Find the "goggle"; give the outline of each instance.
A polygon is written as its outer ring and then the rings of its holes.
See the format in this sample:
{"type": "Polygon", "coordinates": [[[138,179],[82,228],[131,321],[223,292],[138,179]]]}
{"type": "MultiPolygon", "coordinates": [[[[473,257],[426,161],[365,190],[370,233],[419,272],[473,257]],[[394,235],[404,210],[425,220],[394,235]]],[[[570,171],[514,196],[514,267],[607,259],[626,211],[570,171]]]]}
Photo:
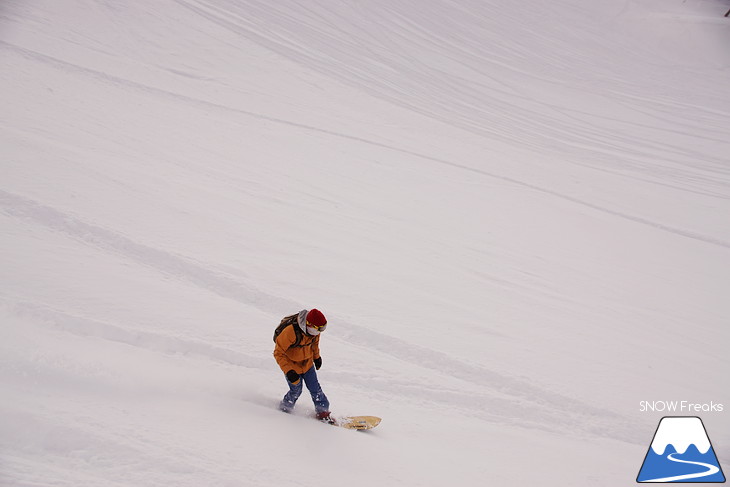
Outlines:
{"type": "Polygon", "coordinates": [[[312,328],[320,332],[325,330],[327,326],[327,324],[325,324],[318,326],[311,324],[307,319],[306,324],[307,326],[312,328]]]}

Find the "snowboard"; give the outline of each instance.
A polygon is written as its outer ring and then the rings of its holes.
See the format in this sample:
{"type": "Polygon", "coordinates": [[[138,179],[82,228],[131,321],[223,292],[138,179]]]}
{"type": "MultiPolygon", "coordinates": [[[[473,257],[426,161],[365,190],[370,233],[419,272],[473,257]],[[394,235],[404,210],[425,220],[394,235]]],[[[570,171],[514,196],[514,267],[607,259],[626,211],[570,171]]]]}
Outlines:
{"type": "Polygon", "coordinates": [[[368,430],[374,428],[380,424],[381,418],[373,416],[350,416],[346,417],[336,417],[334,425],[348,429],[361,430],[368,430]]]}

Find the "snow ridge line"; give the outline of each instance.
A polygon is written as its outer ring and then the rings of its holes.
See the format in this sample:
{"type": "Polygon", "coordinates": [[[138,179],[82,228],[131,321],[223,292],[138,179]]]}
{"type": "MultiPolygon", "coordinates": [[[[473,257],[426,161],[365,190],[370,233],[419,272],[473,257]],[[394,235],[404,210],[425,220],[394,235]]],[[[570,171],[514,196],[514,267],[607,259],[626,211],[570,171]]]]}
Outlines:
{"type": "MultiPolygon", "coordinates": [[[[720,184],[712,174],[724,167],[724,159],[694,151],[679,143],[668,143],[675,134],[686,135],[685,131],[661,128],[668,136],[663,140],[638,138],[633,127],[656,130],[655,126],[588,113],[579,109],[562,107],[523,93],[491,76],[488,71],[481,71],[482,80],[494,83],[487,90],[477,89],[459,78],[450,78],[451,91],[464,93],[444,103],[452,108],[427,109],[424,105],[434,93],[427,88],[419,94],[407,93],[392,87],[407,79],[423,81],[418,86],[432,84],[434,74],[443,81],[437,73],[402,62],[397,66],[407,71],[389,82],[387,73],[396,68],[392,59],[381,59],[373,49],[362,53],[365,58],[373,56],[371,64],[355,63],[355,67],[337,55],[346,55],[347,49],[317,48],[332,43],[338,34],[327,31],[326,22],[315,6],[311,11],[317,19],[303,19],[286,11],[249,2],[243,7],[240,2],[211,2],[203,0],[174,0],[179,4],[218,26],[308,69],[315,67],[321,73],[379,99],[434,120],[490,139],[495,138],[509,145],[529,148],[535,154],[544,154],[546,146],[552,147],[562,159],[565,150],[589,150],[592,154],[593,163],[584,160],[576,164],[603,171],[615,162],[617,149],[625,154],[627,163],[636,173],[633,177],[646,182],[711,196],[724,198],[725,194],[721,189],[714,191],[685,187],[641,177],[646,161],[660,160],[674,163],[677,175],[684,174],[682,179],[720,184]],[[677,155],[684,159],[707,162],[717,169],[700,179],[696,173],[682,170],[677,155]],[[585,117],[621,124],[627,130],[621,135],[611,134],[586,122],[585,117]],[[545,107],[555,113],[551,117],[525,106],[522,100],[545,107]],[[519,136],[504,130],[503,122],[506,117],[519,127],[519,136]],[[309,33],[308,37],[294,41],[301,29],[309,33]],[[269,15],[275,26],[263,29],[269,15]],[[560,140],[564,150],[556,150],[555,141],[560,140]],[[301,47],[311,41],[311,48],[301,47]],[[390,66],[381,71],[378,66],[390,66]],[[503,95],[490,96],[495,91],[503,95]]],[[[449,56],[449,60],[478,71],[486,52],[481,49],[479,39],[460,39],[464,44],[453,43],[408,17],[396,8],[386,8],[382,15],[398,18],[396,36],[405,27],[411,39],[419,38],[418,43],[432,48],[446,44],[459,52],[458,56],[449,56]]],[[[722,123],[717,123],[717,137],[697,137],[724,144],[722,123]]],[[[663,121],[663,112],[645,108],[643,112],[663,121]]],[[[634,108],[634,104],[621,102],[624,92],[613,91],[617,102],[634,108]]],[[[436,49],[439,55],[449,54],[449,49],[436,49]]],[[[514,65],[504,64],[507,69],[522,71],[514,65]]],[[[545,77],[544,82],[552,84],[559,81],[545,77]]],[[[386,32],[394,27],[386,22],[384,28],[386,32]]]]}
{"type": "MultiPolygon", "coordinates": [[[[552,408],[538,408],[524,400],[517,400],[513,397],[500,397],[481,388],[469,393],[457,390],[434,387],[426,383],[409,382],[396,384],[387,379],[375,380],[371,377],[357,377],[348,372],[327,371],[328,376],[338,382],[390,398],[396,390],[398,396],[418,404],[435,404],[441,407],[448,406],[449,410],[490,422],[503,424],[507,422],[526,429],[535,429],[557,433],[574,428],[575,416],[561,414],[552,408]]],[[[0,298],[0,305],[19,316],[28,318],[42,326],[83,337],[110,341],[153,352],[190,357],[196,357],[224,364],[243,367],[264,372],[272,370],[268,362],[261,358],[198,341],[138,330],[131,330],[109,323],[74,315],[58,310],[28,302],[15,302],[0,298]]],[[[593,425],[596,434],[606,436],[606,431],[593,425]]]]}
{"type": "MultiPolygon", "coordinates": [[[[9,299],[0,298],[0,306],[14,314],[31,320],[41,326],[69,333],[81,337],[110,341],[149,351],[172,355],[181,355],[197,357],[225,364],[271,373],[271,364],[259,357],[193,340],[144,331],[127,329],[110,323],[83,317],[29,302],[14,302],[9,299]]],[[[518,401],[510,397],[502,397],[498,394],[489,394],[484,390],[478,390],[470,393],[411,381],[396,384],[388,379],[354,376],[348,372],[327,371],[328,376],[338,382],[390,398],[396,390],[399,397],[407,398],[413,403],[447,405],[450,410],[488,421],[503,424],[507,421],[524,428],[537,429],[553,432],[559,432],[571,427],[571,422],[556,417],[551,410],[537,411],[525,401],[518,401]],[[527,423],[524,417],[532,417],[527,423]]]]}
{"type": "Polygon", "coordinates": [[[193,339],[187,339],[139,330],[133,330],[102,321],[77,316],[58,310],[28,302],[13,302],[0,297],[0,303],[14,313],[21,316],[27,316],[36,321],[48,324],[58,329],[78,336],[99,338],[136,347],[167,354],[192,354],[223,363],[253,369],[267,369],[261,365],[261,357],[257,357],[234,350],[213,345],[193,339]]]}
{"type": "MultiPolygon", "coordinates": [[[[475,104],[466,104],[463,96],[449,99],[452,109],[445,112],[426,109],[418,100],[434,93],[430,90],[410,94],[391,87],[403,78],[388,79],[387,72],[396,69],[397,58],[379,55],[376,49],[368,49],[362,56],[371,61],[370,65],[350,59],[343,65],[341,56],[347,56],[352,45],[337,49],[316,48],[324,44],[339,45],[337,35],[343,28],[328,30],[328,23],[315,6],[311,10],[313,19],[303,19],[294,7],[291,12],[250,2],[242,6],[240,2],[213,2],[202,0],[174,0],[179,4],[215,24],[308,69],[315,68],[323,73],[381,99],[436,120],[482,135],[487,131],[484,125],[486,121],[489,135],[506,142],[529,145],[537,151],[545,146],[536,142],[542,138],[541,132],[552,133],[554,137],[560,135],[566,144],[577,145],[590,141],[606,150],[610,146],[581,120],[570,114],[568,110],[538,100],[496,78],[481,66],[486,62],[526,74],[519,66],[496,58],[489,50],[480,49],[479,40],[469,36],[468,29],[475,26],[450,24],[451,28],[464,28],[465,36],[455,40],[423,25],[419,19],[407,16],[396,6],[391,8],[380,6],[384,11],[378,12],[390,21],[383,24],[383,32],[398,36],[403,29],[410,40],[439,56],[448,56],[448,61],[467,66],[492,84],[488,90],[469,90],[473,87],[462,78],[449,78],[451,89],[480,100],[475,104]],[[483,112],[476,105],[483,108],[486,100],[499,118],[508,117],[523,127],[534,127],[522,131],[519,139],[493,124],[494,119],[482,120],[483,112]],[[558,117],[548,117],[519,104],[519,100],[528,100],[550,108],[577,123],[567,124],[558,117]],[[516,101],[508,102],[501,98],[490,97],[488,93],[496,91],[516,101]],[[306,39],[296,37],[303,31],[307,33],[306,39]],[[270,17],[274,27],[265,23],[270,17]],[[392,21],[399,31],[393,31],[392,21]],[[534,130],[538,126],[543,130],[534,130]]],[[[418,80],[420,86],[427,86],[437,74],[429,70],[429,66],[400,63],[398,67],[406,78],[418,80]]],[[[551,84],[560,82],[552,76],[540,77],[530,72],[530,76],[551,84]]],[[[651,145],[656,149],[666,145],[642,140],[639,147],[651,145]]],[[[347,18],[339,18],[355,31],[359,26],[347,18]]],[[[457,22],[470,21],[472,16],[462,14],[457,22]]],[[[498,52],[507,46],[491,46],[498,52]]],[[[357,38],[347,38],[349,42],[358,43],[357,38]]],[[[626,148],[630,152],[642,153],[637,149],[626,148]]],[[[366,38],[358,41],[365,44],[370,40],[366,38]]],[[[696,159],[700,154],[692,154],[696,159]]]]}
{"type": "MultiPolygon", "coordinates": [[[[473,394],[466,398],[462,396],[451,397],[448,392],[440,398],[457,409],[467,409],[482,417],[494,414],[515,420],[522,426],[562,432],[570,431],[637,444],[642,443],[634,437],[634,431],[640,431],[640,425],[612,411],[590,405],[578,399],[556,393],[525,380],[503,375],[481,366],[456,359],[447,354],[373,331],[365,326],[348,324],[337,337],[364,347],[380,351],[395,358],[475,385],[473,394]],[[492,391],[508,397],[505,402],[498,397],[485,398],[482,391],[492,391]],[[527,425],[522,423],[524,417],[533,417],[533,424],[527,425]],[[518,416],[513,413],[521,409],[524,415],[518,416]]],[[[398,394],[406,394],[406,389],[398,388],[398,394]]]]}
{"type": "MultiPolygon", "coordinates": [[[[457,360],[446,354],[379,333],[360,325],[343,323],[341,338],[348,342],[369,347],[398,359],[475,384],[478,390],[492,390],[513,398],[507,402],[531,408],[537,421],[562,425],[561,430],[581,431],[585,434],[632,442],[632,433],[637,430],[631,426],[630,421],[613,412],[588,405],[574,398],[563,396],[520,379],[501,375],[485,368],[457,360]]],[[[137,243],[122,235],[104,228],[88,224],[54,209],[16,195],[0,190],[0,210],[11,216],[31,221],[85,243],[117,254],[179,280],[185,281],[223,297],[237,301],[277,316],[302,307],[296,302],[267,294],[245,283],[164,251],[137,243]]],[[[135,345],[144,337],[146,348],[165,351],[166,347],[189,349],[196,353],[230,363],[257,368],[243,355],[209,346],[195,345],[150,334],[140,335],[114,326],[86,320],[60,326],[81,334],[98,334],[109,339],[135,345]]],[[[476,403],[466,407],[478,414],[481,409],[476,403]]],[[[510,410],[503,403],[499,408],[503,413],[510,410]]],[[[392,387],[385,392],[393,393],[392,387]]]]}
{"type": "Polygon", "coordinates": [[[75,71],[94,78],[128,87],[142,92],[149,93],[178,101],[183,101],[207,107],[252,117],[257,119],[358,142],[407,155],[505,182],[548,195],[604,213],[663,231],[687,238],[730,249],[730,241],[671,226],[602,206],[565,194],[516,179],[469,166],[369,139],[292,121],[269,116],[237,108],[230,107],[157,88],[92,69],[83,67],[0,40],[0,47],[14,51],[29,59],[44,62],[65,70],[75,71]]]}
{"type": "Polygon", "coordinates": [[[119,254],[140,264],[157,269],[163,273],[211,291],[220,296],[249,304],[262,309],[261,302],[266,301],[265,310],[282,313],[298,305],[290,301],[265,294],[234,279],[206,268],[165,251],[135,242],[127,237],[120,234],[101,227],[85,223],[78,219],[50,207],[44,206],[16,195],[0,190],[0,206],[7,215],[30,220],[75,239],[105,250],[119,254]]]}
{"type": "MultiPolygon", "coordinates": [[[[481,388],[469,393],[457,390],[448,390],[414,382],[395,384],[389,380],[374,380],[370,378],[353,377],[350,373],[328,371],[328,375],[336,381],[390,398],[396,390],[398,396],[419,404],[436,404],[441,407],[447,405],[449,410],[474,417],[484,421],[502,424],[509,423],[524,429],[533,429],[558,433],[575,428],[577,418],[575,413],[566,414],[549,407],[536,407],[534,403],[512,397],[500,397],[481,388]]],[[[116,325],[74,315],[28,302],[14,302],[0,298],[0,304],[15,314],[29,318],[45,326],[78,336],[105,340],[155,352],[171,355],[179,354],[210,360],[228,365],[239,366],[260,371],[270,371],[272,367],[263,365],[261,358],[194,340],[185,339],[137,330],[128,330],[116,325]]],[[[590,431],[601,437],[611,436],[608,425],[590,424],[590,431]]]]}

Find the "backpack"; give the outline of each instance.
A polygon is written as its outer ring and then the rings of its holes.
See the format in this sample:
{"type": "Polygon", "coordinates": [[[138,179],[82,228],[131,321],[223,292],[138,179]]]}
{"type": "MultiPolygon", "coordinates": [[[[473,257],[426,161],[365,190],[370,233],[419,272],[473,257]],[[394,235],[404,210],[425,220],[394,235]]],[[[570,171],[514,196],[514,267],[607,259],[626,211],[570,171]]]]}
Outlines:
{"type": "Polygon", "coordinates": [[[294,344],[291,345],[291,347],[299,347],[301,343],[302,337],[302,332],[298,324],[298,314],[293,314],[295,315],[288,316],[282,319],[280,323],[276,328],[274,332],[273,340],[275,343],[277,339],[281,332],[289,326],[294,326],[295,333],[296,337],[294,344]]]}

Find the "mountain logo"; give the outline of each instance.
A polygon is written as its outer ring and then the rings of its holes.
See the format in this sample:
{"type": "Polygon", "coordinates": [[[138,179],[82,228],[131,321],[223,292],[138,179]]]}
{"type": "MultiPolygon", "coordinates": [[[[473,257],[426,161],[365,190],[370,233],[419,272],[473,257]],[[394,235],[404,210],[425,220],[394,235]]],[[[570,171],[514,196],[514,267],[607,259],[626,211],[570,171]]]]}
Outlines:
{"type": "Polygon", "coordinates": [[[648,482],[659,483],[678,482],[676,483],[691,482],[724,483],[726,480],[708,436],[703,423],[699,417],[663,417],[660,421],[639,473],[636,480],[640,483],[648,482]]]}

